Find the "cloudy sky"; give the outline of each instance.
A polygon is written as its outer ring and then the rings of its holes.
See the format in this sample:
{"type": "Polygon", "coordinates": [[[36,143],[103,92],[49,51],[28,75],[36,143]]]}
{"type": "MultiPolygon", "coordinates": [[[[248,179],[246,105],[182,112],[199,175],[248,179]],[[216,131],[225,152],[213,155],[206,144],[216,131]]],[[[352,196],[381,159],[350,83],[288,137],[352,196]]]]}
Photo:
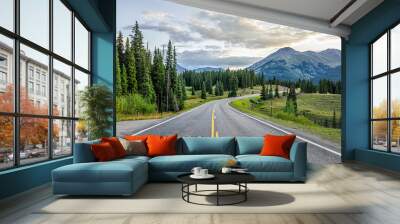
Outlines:
{"type": "Polygon", "coordinates": [[[308,50],[319,51],[329,48],[340,49],[340,38],[333,36],[308,31],[230,15],[213,12],[185,6],[163,0],[117,0],[117,29],[126,36],[130,34],[131,28],[135,21],[138,21],[145,39],[151,50],[156,46],[161,47],[167,43],[169,39],[173,41],[178,53],[178,63],[187,68],[195,68],[208,66],[217,67],[244,68],[263,58],[282,47],[291,47],[299,51],[304,51],[308,50]]]}

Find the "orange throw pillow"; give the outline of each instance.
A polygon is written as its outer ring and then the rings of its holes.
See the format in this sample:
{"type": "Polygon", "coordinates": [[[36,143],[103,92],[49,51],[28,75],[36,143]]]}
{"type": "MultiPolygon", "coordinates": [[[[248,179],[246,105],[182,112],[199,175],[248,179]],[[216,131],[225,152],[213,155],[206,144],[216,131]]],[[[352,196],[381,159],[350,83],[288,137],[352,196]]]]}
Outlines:
{"type": "Polygon", "coordinates": [[[174,136],[149,136],[146,141],[148,149],[148,156],[152,157],[166,155],[176,155],[176,147],[177,135],[172,135],[174,136]]]}
{"type": "Polygon", "coordinates": [[[117,137],[103,137],[101,140],[101,142],[109,142],[112,147],[114,151],[116,156],[119,158],[125,157],[126,155],[126,151],[121,143],[117,137]]]}
{"type": "Polygon", "coordinates": [[[290,150],[292,145],[296,138],[296,135],[286,135],[282,136],[270,135],[269,134],[264,136],[264,144],[262,149],[260,155],[265,156],[278,156],[283,157],[287,159],[290,159],[290,150]]]}
{"type": "Polygon", "coordinates": [[[103,142],[98,144],[93,144],[91,145],[91,149],[97,161],[101,162],[113,160],[117,158],[117,157],[113,148],[111,144],[107,142],[103,142]]]}

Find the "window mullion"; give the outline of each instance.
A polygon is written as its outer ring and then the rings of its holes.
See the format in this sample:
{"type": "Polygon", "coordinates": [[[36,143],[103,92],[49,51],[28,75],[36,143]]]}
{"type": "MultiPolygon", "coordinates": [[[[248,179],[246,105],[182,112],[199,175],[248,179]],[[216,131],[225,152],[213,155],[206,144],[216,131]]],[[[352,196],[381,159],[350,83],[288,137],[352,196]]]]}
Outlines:
{"type": "MultiPolygon", "coordinates": [[[[49,144],[48,145],[49,159],[52,159],[53,157],[53,120],[51,117],[53,114],[53,59],[52,55],[49,55],[49,62],[48,81],[49,85],[48,86],[49,108],[48,112],[50,116],[50,118],[48,121],[48,140],[49,144]]],[[[49,48],[50,52],[53,52],[53,0],[49,0],[49,48]]]]}
{"type": "MultiPolygon", "coordinates": [[[[19,103],[20,97],[20,77],[19,79],[20,73],[20,44],[17,38],[14,41],[14,69],[13,67],[14,73],[14,113],[20,113],[20,107],[19,103]]],[[[14,131],[13,135],[14,141],[14,166],[19,166],[20,162],[20,156],[19,152],[20,146],[19,142],[20,138],[19,139],[20,133],[20,121],[19,117],[14,116],[14,131]]],[[[19,18],[20,0],[14,0],[14,29],[18,36],[19,34],[20,21],[19,18]]]]}
{"type": "MultiPolygon", "coordinates": [[[[71,78],[72,80],[71,85],[72,97],[71,95],[72,100],[71,111],[71,117],[75,118],[75,18],[75,13],[76,12],[72,11],[71,19],[72,27],[71,31],[72,29],[71,36],[72,34],[71,43],[72,41],[71,46],[72,46],[71,53],[72,58],[71,59],[73,63],[74,66],[71,67],[72,71],[71,72],[71,78]]],[[[75,131],[76,121],[74,120],[71,125],[72,125],[71,140],[71,144],[72,156],[74,153],[75,147],[74,149],[75,141],[75,131]]]]}
{"type": "MultiPolygon", "coordinates": [[[[386,88],[388,89],[387,96],[388,100],[387,106],[388,114],[388,118],[390,118],[392,117],[391,104],[391,75],[390,72],[387,76],[387,83],[388,87],[386,88]]],[[[390,29],[387,33],[387,71],[390,71],[390,29]]],[[[387,130],[388,152],[391,152],[392,141],[391,138],[391,126],[392,121],[390,120],[389,120],[387,126],[388,124],[387,130]]]]}

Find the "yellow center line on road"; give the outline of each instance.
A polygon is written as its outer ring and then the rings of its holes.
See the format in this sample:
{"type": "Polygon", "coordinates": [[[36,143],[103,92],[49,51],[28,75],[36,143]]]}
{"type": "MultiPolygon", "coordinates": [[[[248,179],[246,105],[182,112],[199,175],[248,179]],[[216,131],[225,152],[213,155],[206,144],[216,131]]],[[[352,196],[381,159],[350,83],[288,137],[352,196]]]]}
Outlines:
{"type": "Polygon", "coordinates": [[[211,116],[211,137],[215,137],[214,136],[215,123],[214,118],[215,111],[213,108],[211,116]]]}

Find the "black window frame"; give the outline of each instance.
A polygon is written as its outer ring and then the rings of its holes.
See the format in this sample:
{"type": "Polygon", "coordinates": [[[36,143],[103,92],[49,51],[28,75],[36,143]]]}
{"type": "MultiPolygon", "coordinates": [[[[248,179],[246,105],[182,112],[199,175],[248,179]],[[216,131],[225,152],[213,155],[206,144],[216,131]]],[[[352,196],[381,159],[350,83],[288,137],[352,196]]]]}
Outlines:
{"type": "Polygon", "coordinates": [[[0,26],[0,34],[13,40],[13,57],[12,74],[14,78],[14,87],[13,112],[4,112],[0,111],[0,116],[9,117],[13,118],[13,166],[0,168],[0,172],[34,164],[46,162],[52,160],[57,160],[72,156],[74,152],[75,134],[75,123],[81,119],[75,116],[75,87],[75,69],[76,69],[88,75],[89,79],[88,85],[92,86],[91,57],[91,43],[92,31],[80,16],[72,8],[65,0],[58,0],[71,11],[71,18],[70,20],[72,28],[71,37],[71,58],[67,59],[53,51],[53,0],[48,0],[49,4],[49,44],[48,49],[39,45],[20,35],[20,0],[13,0],[14,18],[14,30],[12,31],[0,26]],[[48,92],[48,115],[28,114],[20,112],[20,43],[48,56],[49,60],[48,65],[48,84],[47,88],[48,92]],[[48,134],[47,139],[48,143],[48,157],[40,161],[24,164],[20,164],[20,118],[24,117],[35,118],[42,118],[47,119],[48,125],[48,134]],[[71,115],[66,117],[53,115],[53,58],[71,67],[72,90],[71,103],[72,107],[71,115]],[[53,152],[52,136],[53,130],[53,121],[64,120],[71,121],[72,125],[71,142],[71,154],[54,157],[53,152]],[[88,55],[89,66],[87,70],[75,63],[75,17],[83,25],[88,32],[88,55]]]}
{"type": "Polygon", "coordinates": [[[400,152],[392,152],[392,142],[391,138],[392,130],[392,121],[400,121],[400,117],[392,117],[391,98],[391,82],[392,76],[400,72],[400,67],[395,68],[391,69],[391,31],[398,26],[400,26],[400,21],[398,21],[385,30],[384,32],[377,36],[374,40],[369,43],[369,100],[370,104],[369,111],[370,109],[369,118],[369,129],[370,133],[369,136],[370,140],[369,141],[370,145],[369,149],[375,151],[391,153],[396,154],[400,154],[400,152]],[[386,118],[373,118],[373,81],[382,77],[386,77],[387,93],[387,103],[386,107],[387,112],[386,114],[386,118]],[[373,75],[373,44],[385,35],[387,35],[386,42],[387,40],[387,67],[385,72],[379,74],[373,75]],[[379,121],[386,121],[387,128],[386,151],[377,149],[374,148],[373,123],[379,121]]]}

